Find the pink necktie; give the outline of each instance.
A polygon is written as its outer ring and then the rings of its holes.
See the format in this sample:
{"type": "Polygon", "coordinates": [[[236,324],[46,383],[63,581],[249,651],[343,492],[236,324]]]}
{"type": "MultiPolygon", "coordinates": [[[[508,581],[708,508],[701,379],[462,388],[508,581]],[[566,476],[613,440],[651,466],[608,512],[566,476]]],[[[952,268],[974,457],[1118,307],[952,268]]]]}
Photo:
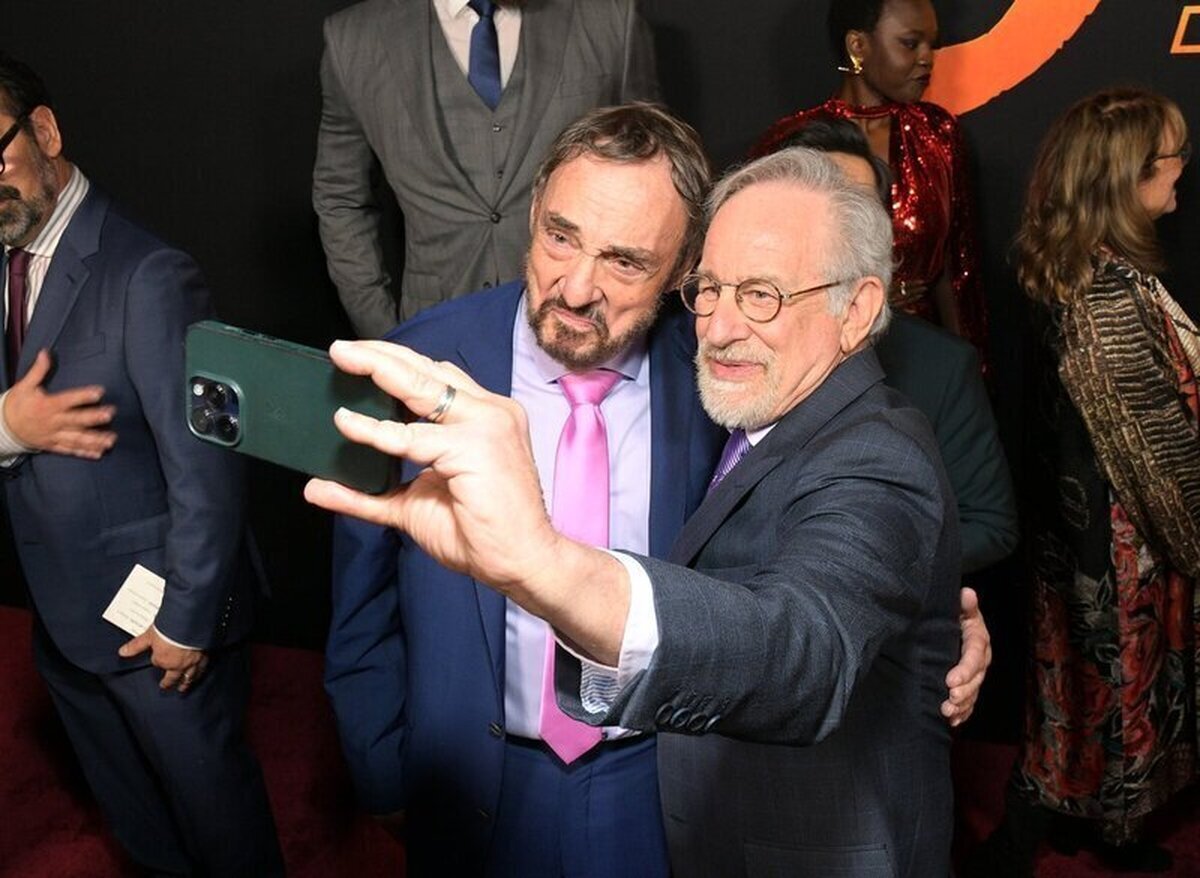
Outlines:
{"type": "MultiPolygon", "coordinates": [[[[571,412],[563,428],[556,455],[552,512],[552,521],[558,530],[571,538],[596,546],[607,547],[609,538],[609,463],[605,420],[598,406],[619,379],[619,374],[605,369],[578,374],[568,374],[559,379],[559,385],[571,406],[571,412]]],[[[554,687],[555,641],[553,632],[548,626],[539,730],[541,737],[565,763],[570,764],[602,740],[601,730],[568,717],[557,706],[554,687]]]]}

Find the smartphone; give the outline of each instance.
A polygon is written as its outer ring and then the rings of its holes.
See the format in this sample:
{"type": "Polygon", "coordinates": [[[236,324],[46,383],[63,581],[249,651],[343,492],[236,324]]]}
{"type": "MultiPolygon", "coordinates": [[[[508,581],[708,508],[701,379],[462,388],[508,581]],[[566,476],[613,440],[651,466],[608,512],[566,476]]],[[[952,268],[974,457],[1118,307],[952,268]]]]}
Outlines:
{"type": "Polygon", "coordinates": [[[189,430],[199,439],[372,494],[382,493],[389,485],[394,464],[389,455],[345,439],[333,424],[333,413],[341,406],[381,419],[396,418],[399,404],[366,377],[347,375],[336,368],[325,352],[208,319],[189,326],[186,338],[186,408],[189,430]]]}

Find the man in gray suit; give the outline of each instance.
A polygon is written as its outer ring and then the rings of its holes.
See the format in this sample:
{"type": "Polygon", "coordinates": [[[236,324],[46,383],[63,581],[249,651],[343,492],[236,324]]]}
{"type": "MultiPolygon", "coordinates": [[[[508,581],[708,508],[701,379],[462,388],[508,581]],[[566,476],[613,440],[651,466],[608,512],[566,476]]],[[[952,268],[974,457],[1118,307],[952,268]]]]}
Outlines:
{"type": "Polygon", "coordinates": [[[484,581],[555,626],[560,644],[556,681],[560,705],[581,720],[659,731],[660,787],[673,869],[676,875],[947,876],[952,825],[948,730],[938,715],[940,679],[955,656],[955,611],[960,550],[953,496],[926,419],[888,388],[870,344],[887,324],[886,292],[891,272],[891,224],[876,198],[844,178],[827,157],[801,148],[774,154],[737,171],[716,188],[710,201],[711,223],[698,273],[683,283],[684,302],[697,314],[697,369],[703,403],[710,416],[731,429],[731,442],[708,495],[681,533],[668,562],[590,549],[555,533],[546,519],[519,406],[485,392],[453,367],[380,343],[337,344],[332,353],[342,369],[368,375],[434,422],[401,425],[341,412],[337,422],[346,435],[428,467],[410,485],[386,497],[368,497],[326,482],[309,483],[307,497],[322,506],[400,528],[443,563],[484,581]]]}
{"type": "Polygon", "coordinates": [[[466,292],[520,277],[527,245],[531,186],[536,165],[560,130],[592,107],[658,97],[650,33],[630,0],[366,0],[332,16],[324,23],[325,49],[321,67],[323,106],[313,184],[313,199],[331,278],[358,335],[377,338],[420,310],[466,292]],[[375,183],[380,171],[398,201],[404,220],[404,272],[397,289],[385,264],[375,183]]]}

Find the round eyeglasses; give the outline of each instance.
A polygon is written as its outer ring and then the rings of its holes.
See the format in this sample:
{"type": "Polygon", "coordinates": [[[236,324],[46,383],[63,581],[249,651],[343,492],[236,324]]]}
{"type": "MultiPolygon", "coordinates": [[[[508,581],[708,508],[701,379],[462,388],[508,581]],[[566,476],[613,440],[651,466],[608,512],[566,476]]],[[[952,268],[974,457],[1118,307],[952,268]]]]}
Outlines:
{"type": "Polygon", "coordinates": [[[723,288],[730,287],[734,289],[735,303],[748,320],[759,323],[768,323],[778,315],[785,301],[826,290],[848,282],[841,280],[825,283],[793,292],[784,293],[773,282],[761,279],[749,279],[736,284],[720,282],[705,274],[693,273],[683,279],[679,291],[685,307],[696,316],[707,317],[714,313],[723,288]]]}

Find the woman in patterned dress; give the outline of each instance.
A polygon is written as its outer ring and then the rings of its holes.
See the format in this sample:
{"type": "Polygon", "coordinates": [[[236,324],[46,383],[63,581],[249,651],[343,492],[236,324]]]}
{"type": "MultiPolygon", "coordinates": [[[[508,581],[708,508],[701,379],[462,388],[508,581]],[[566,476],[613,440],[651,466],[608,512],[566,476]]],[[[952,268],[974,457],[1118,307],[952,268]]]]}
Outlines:
{"type": "Polygon", "coordinates": [[[986,311],[979,271],[980,258],[965,148],[957,120],[942,107],[919,100],[929,84],[938,32],[937,18],[930,0],[833,0],[828,19],[829,32],[844,75],[834,96],[818,106],[789,115],[774,124],[751,152],[756,157],[774,152],[795,133],[816,119],[833,117],[852,120],[864,131],[874,153],[888,163],[894,176],[889,205],[892,215],[897,269],[889,299],[894,307],[938,323],[973,342],[985,359],[987,327],[986,311]]]}
{"type": "Polygon", "coordinates": [[[1142,838],[1143,818],[1193,779],[1197,769],[1197,608],[1194,585],[1200,574],[1200,434],[1196,375],[1200,369],[1200,335],[1155,275],[1163,268],[1152,224],[1175,207],[1175,185],[1190,155],[1185,122],[1176,104],[1149,91],[1108,90],[1077,103],[1050,129],[1036,162],[1016,246],[1019,281],[1040,312],[1044,358],[1033,417],[1038,431],[1032,479],[1046,494],[1031,506],[1029,545],[1032,571],[1031,656],[1025,736],[1009,793],[1007,823],[986,843],[1005,876],[1029,874],[1033,851],[1051,813],[1084,819],[1097,829],[1097,848],[1113,870],[1165,871],[1171,867],[1170,853],[1142,838]]]}

